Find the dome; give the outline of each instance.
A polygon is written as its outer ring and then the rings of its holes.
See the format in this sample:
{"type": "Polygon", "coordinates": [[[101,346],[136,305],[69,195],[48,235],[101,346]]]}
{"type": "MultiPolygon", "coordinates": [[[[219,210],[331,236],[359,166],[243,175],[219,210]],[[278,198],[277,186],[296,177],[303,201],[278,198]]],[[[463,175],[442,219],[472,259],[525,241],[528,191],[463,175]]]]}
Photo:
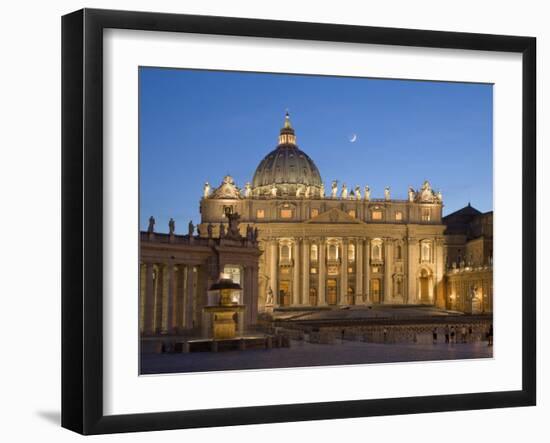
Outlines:
{"type": "Polygon", "coordinates": [[[297,188],[304,188],[304,193],[309,186],[311,194],[317,194],[322,186],[321,176],[317,167],[311,158],[296,145],[296,138],[287,113],[285,120],[285,124],[281,131],[279,138],[279,144],[275,149],[265,156],[258,166],[253,177],[252,187],[257,195],[269,193],[274,186],[284,194],[297,192],[297,188]]]}

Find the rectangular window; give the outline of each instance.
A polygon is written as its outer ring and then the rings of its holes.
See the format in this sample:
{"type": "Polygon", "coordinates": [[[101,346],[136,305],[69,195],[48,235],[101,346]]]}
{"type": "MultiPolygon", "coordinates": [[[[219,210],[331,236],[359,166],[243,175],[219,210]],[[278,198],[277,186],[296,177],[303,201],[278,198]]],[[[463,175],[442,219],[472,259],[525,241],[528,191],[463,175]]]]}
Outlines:
{"type": "Polygon", "coordinates": [[[265,210],[263,209],[257,209],[256,214],[256,218],[261,219],[265,218],[265,210]]]}
{"type": "Polygon", "coordinates": [[[292,209],[281,209],[280,212],[280,217],[285,219],[289,219],[292,218],[292,209]]]}
{"type": "Polygon", "coordinates": [[[395,220],[398,221],[402,221],[403,219],[403,213],[401,211],[397,211],[395,214],[395,220]]]}
{"type": "Polygon", "coordinates": [[[430,208],[423,208],[422,211],[422,221],[430,221],[431,217],[431,212],[430,208]]]}
{"type": "Polygon", "coordinates": [[[372,220],[382,220],[382,211],[374,210],[376,211],[372,211],[372,220]]]}
{"type": "Polygon", "coordinates": [[[311,210],[311,218],[316,217],[319,215],[319,209],[315,208],[314,208],[312,209],[311,210]]]}

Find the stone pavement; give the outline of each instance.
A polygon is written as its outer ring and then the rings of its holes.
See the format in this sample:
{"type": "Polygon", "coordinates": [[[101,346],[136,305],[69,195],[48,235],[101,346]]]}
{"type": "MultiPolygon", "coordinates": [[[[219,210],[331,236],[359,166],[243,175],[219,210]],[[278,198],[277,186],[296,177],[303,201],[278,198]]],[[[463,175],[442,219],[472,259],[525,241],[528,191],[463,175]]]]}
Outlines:
{"type": "Polygon", "coordinates": [[[335,344],[329,345],[292,341],[291,347],[265,350],[232,351],[216,353],[207,352],[182,354],[141,354],[141,374],[195,372],[233,370],[278,368],[377,363],[485,358],[492,358],[493,348],[481,341],[463,344],[401,343],[392,344],[368,343],[357,341],[339,341],[335,344]]]}

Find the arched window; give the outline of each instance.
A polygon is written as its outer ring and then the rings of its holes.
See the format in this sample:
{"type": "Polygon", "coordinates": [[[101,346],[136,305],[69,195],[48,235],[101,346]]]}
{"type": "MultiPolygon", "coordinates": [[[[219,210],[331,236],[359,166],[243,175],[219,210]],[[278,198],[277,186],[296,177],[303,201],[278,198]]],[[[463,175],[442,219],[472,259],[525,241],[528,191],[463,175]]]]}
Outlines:
{"type": "Polygon", "coordinates": [[[316,244],[312,244],[314,245],[311,245],[310,254],[310,260],[313,261],[317,261],[318,259],[318,248],[316,244]]]}
{"type": "Polygon", "coordinates": [[[355,259],[355,245],[351,244],[348,247],[348,260],[350,261],[354,261],[355,259]]]}

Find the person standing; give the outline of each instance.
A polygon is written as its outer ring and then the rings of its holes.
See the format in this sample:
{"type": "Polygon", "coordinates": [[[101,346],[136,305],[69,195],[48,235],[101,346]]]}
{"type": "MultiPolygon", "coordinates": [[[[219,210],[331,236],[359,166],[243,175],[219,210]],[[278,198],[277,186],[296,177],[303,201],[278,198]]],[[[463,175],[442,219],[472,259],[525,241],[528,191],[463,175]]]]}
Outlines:
{"type": "Polygon", "coordinates": [[[456,342],[455,339],[455,329],[454,324],[452,327],[451,325],[450,335],[450,339],[451,343],[455,343],[456,342]]]}
{"type": "Polygon", "coordinates": [[[434,327],[432,331],[433,343],[434,344],[438,343],[437,342],[438,336],[437,327],[434,327]]]}
{"type": "Polygon", "coordinates": [[[461,329],[461,341],[462,343],[466,343],[466,328],[464,324],[461,329]]]}
{"type": "Polygon", "coordinates": [[[447,324],[445,327],[445,343],[449,344],[449,327],[447,324]]]}

